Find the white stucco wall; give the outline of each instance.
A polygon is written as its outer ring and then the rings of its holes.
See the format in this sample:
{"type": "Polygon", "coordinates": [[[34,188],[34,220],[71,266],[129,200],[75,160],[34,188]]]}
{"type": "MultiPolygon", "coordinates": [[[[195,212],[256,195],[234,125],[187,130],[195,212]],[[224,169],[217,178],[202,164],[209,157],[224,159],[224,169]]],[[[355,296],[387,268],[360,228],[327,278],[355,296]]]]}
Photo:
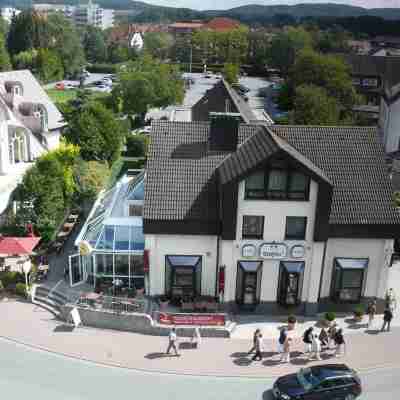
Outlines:
{"type": "Polygon", "coordinates": [[[145,235],[145,249],[149,250],[150,278],[150,295],[165,294],[165,256],[170,255],[197,255],[202,257],[202,280],[201,285],[202,295],[215,295],[217,251],[217,236],[195,235],[145,235]]]}
{"type": "Polygon", "coordinates": [[[363,296],[383,298],[386,290],[388,275],[388,267],[390,262],[390,258],[393,251],[393,240],[379,239],[329,239],[327,243],[323,281],[321,291],[321,298],[330,296],[333,266],[335,257],[350,258],[369,258],[368,268],[364,277],[364,285],[363,296]]]}
{"type": "Polygon", "coordinates": [[[382,98],[380,109],[380,122],[379,124],[383,132],[383,138],[384,146],[386,153],[390,153],[395,152],[399,150],[400,132],[400,99],[393,103],[388,106],[382,98]]]}
{"type": "MultiPolygon", "coordinates": [[[[260,300],[264,302],[275,302],[277,298],[280,260],[262,260],[258,256],[251,258],[243,258],[241,254],[242,244],[249,243],[255,244],[257,248],[261,243],[274,241],[283,242],[290,247],[296,244],[305,245],[305,253],[305,266],[301,301],[317,302],[319,283],[323,253],[323,243],[314,243],[313,238],[317,198],[318,184],[313,180],[310,185],[310,194],[309,201],[279,201],[257,200],[244,200],[245,185],[244,181],[239,184],[239,191],[237,217],[236,241],[221,241],[220,264],[226,266],[226,271],[224,301],[235,301],[237,266],[239,260],[259,260],[263,262],[262,269],[261,295],[260,300]],[[242,240],[243,215],[261,215],[265,216],[264,225],[264,240],[242,240]],[[285,240],[286,216],[307,217],[306,240],[302,241],[285,240]]],[[[288,257],[283,260],[296,260],[288,257]]]]}
{"type": "Polygon", "coordinates": [[[43,135],[46,139],[49,151],[50,150],[52,150],[58,147],[59,146],[61,134],[59,130],[55,130],[51,131],[43,132],[43,135]]]}

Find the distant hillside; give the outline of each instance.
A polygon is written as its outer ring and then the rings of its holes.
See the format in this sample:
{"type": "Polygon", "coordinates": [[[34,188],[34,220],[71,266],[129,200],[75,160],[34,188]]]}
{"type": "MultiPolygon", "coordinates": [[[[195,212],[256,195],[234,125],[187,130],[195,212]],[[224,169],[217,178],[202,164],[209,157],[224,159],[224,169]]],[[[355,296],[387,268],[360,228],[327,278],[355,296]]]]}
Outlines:
{"type": "MultiPolygon", "coordinates": [[[[380,17],[390,20],[400,19],[400,8],[396,9],[381,8],[377,9],[368,9],[341,4],[300,4],[291,6],[285,5],[266,6],[260,5],[248,5],[226,10],[217,10],[199,11],[186,8],[178,8],[158,6],[139,1],[125,0],[95,0],[93,1],[100,4],[105,8],[113,8],[117,10],[125,10],[124,15],[129,15],[132,21],[150,22],[171,21],[186,19],[204,19],[216,16],[225,16],[235,18],[244,22],[261,22],[272,18],[275,16],[286,15],[298,19],[306,17],[347,17],[370,16],[380,17]]],[[[10,5],[23,8],[29,7],[33,3],[77,4],[80,0],[38,0],[34,1],[28,0],[0,0],[0,7],[10,5]]]]}

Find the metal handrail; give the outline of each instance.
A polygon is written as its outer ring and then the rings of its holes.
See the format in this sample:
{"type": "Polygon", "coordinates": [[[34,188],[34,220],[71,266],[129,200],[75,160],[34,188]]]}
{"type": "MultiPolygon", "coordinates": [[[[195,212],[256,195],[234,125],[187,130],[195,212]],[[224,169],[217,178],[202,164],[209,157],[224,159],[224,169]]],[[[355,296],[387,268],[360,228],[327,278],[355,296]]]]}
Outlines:
{"type": "Polygon", "coordinates": [[[77,306],[80,307],[90,308],[91,310],[103,312],[110,312],[114,313],[119,314],[145,313],[145,307],[146,303],[145,299],[131,298],[108,296],[103,295],[96,300],[88,299],[82,296],[79,297],[76,303],[77,306]]]}

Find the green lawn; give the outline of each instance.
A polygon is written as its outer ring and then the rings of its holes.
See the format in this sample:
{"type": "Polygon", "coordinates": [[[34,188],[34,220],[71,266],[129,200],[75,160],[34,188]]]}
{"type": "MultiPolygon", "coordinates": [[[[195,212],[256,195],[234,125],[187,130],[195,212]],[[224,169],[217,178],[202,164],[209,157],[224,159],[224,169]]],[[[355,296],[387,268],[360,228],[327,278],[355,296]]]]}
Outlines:
{"type": "Polygon", "coordinates": [[[50,98],[54,103],[63,103],[67,102],[76,98],[77,94],[77,90],[72,89],[68,90],[47,89],[46,91],[50,98]]]}

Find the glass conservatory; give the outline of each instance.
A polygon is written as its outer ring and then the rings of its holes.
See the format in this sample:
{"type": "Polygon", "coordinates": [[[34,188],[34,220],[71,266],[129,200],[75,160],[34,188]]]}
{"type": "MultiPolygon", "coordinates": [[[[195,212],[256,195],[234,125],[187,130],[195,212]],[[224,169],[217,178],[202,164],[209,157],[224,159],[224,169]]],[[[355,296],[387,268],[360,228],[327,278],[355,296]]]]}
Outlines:
{"type": "Polygon", "coordinates": [[[108,287],[117,285],[122,288],[137,289],[145,288],[144,253],[144,240],[142,214],[144,191],[144,174],[140,173],[133,177],[125,176],[110,190],[100,195],[93,207],[86,222],[76,240],[75,245],[80,248],[80,254],[70,255],[70,282],[72,286],[86,282],[97,288],[103,285],[108,287]]]}

